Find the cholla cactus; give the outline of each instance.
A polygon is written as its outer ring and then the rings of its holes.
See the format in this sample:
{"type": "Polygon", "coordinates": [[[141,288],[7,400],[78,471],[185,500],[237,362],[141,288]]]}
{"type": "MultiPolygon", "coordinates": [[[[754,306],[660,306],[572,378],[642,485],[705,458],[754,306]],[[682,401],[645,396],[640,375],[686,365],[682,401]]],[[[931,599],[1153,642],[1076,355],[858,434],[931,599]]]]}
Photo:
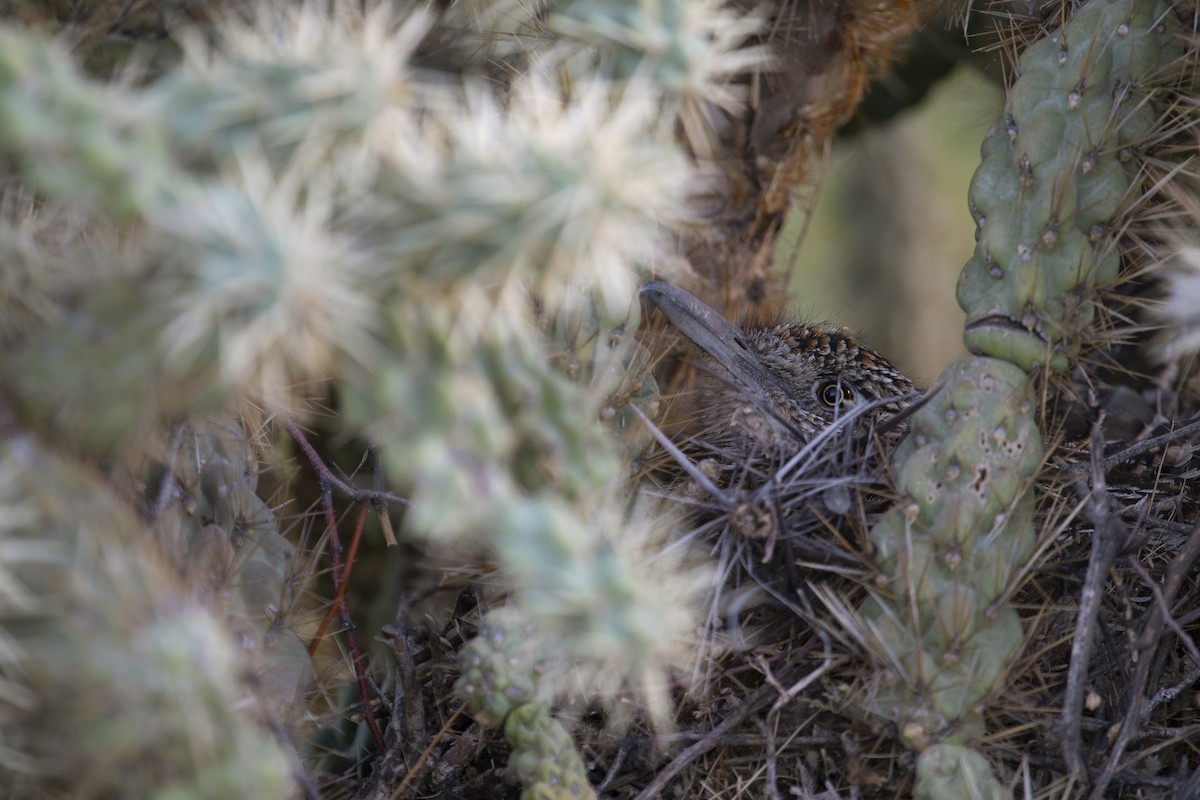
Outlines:
{"type": "Polygon", "coordinates": [[[514,750],[508,762],[524,786],[522,800],[547,800],[575,798],[595,798],[571,739],[560,725],[549,716],[545,684],[541,679],[551,655],[537,651],[535,632],[514,613],[515,609],[506,609],[488,616],[475,639],[465,648],[460,657],[463,671],[457,686],[458,694],[464,698],[476,719],[487,725],[503,725],[506,737],[514,750]]]}
{"type": "Polygon", "coordinates": [[[1160,340],[1160,356],[1167,361],[1183,358],[1200,351],[1200,249],[1189,243],[1180,243],[1172,260],[1167,293],[1160,311],[1167,326],[1160,340]]]}
{"type": "Polygon", "coordinates": [[[4,52],[0,70],[0,134],[4,137],[6,154],[21,163],[24,178],[54,196],[102,200],[106,211],[119,219],[126,219],[165,199],[175,179],[163,140],[147,113],[118,91],[109,92],[80,78],[74,65],[60,49],[11,29],[0,32],[0,49],[4,52]]]}
{"type": "Polygon", "coordinates": [[[971,796],[999,797],[1005,794],[973,747],[981,738],[985,699],[999,689],[1024,637],[1015,611],[1005,605],[1035,548],[1031,486],[1043,454],[1031,384],[1024,371],[1065,369],[1095,317],[1095,286],[1115,278],[1120,260],[1113,240],[1136,173],[1132,162],[1154,120],[1153,87],[1170,77],[1164,65],[1176,58],[1174,16],[1167,3],[1090,2],[1022,55],[1005,113],[988,134],[971,191],[971,207],[980,231],[975,255],[962,271],[957,296],[968,315],[965,342],[979,356],[960,360],[944,372],[930,402],[915,416],[911,435],[893,458],[903,498],[871,531],[888,584],[864,606],[865,625],[859,634],[888,669],[869,706],[896,721],[902,741],[920,752],[917,794],[928,798],[959,797],[968,785],[971,796]],[[946,771],[962,774],[957,780],[943,780],[946,771]]]}
{"type": "Polygon", "coordinates": [[[26,796],[79,796],[110,793],[208,798],[250,795],[281,798],[293,796],[293,757],[267,729],[276,711],[253,682],[255,655],[235,642],[222,616],[191,593],[174,569],[158,558],[146,529],[110,489],[80,465],[52,454],[27,435],[14,435],[0,451],[0,575],[6,577],[0,611],[4,705],[0,707],[0,772],[26,796]]]}
{"type": "MultiPolygon", "coordinates": [[[[406,544],[497,566],[478,591],[484,633],[461,651],[459,691],[480,723],[503,727],[526,797],[589,797],[587,768],[553,711],[562,702],[670,725],[679,665],[697,661],[696,631],[717,628],[712,576],[657,508],[628,498],[627,465],[658,388],[633,333],[639,322],[634,289],[648,275],[682,278],[725,311],[771,310],[780,273],[765,264],[810,150],[823,147],[916,18],[910,2],[779,3],[654,0],[261,4],[202,28],[159,31],[166,42],[113,81],[86,74],[76,62],[101,63],[27,30],[0,29],[0,425],[8,443],[0,455],[0,697],[0,761],[36,793],[293,794],[298,766],[285,740],[314,715],[305,597],[322,549],[285,536],[280,517],[304,489],[275,504],[258,464],[281,457],[262,418],[289,414],[376,449],[389,485],[411,497],[406,544]],[[63,744],[65,778],[46,772],[50,737],[63,744]],[[121,775],[113,765],[147,761],[148,771],[121,775]],[[119,703],[139,731],[105,713],[119,703]]],[[[881,574],[857,629],[880,670],[866,672],[868,708],[897,721],[903,741],[920,750],[918,792],[931,798],[998,788],[977,748],[984,705],[1001,684],[1022,631],[1006,599],[1035,546],[1029,486],[1043,453],[1028,370],[1068,365],[1093,319],[1094,291],[1117,270],[1110,235],[1152,115],[1153,85],[1173,51],[1158,39],[1172,17],[1164,4],[1092,0],[1026,57],[1006,115],[989,141],[972,197],[982,239],[959,287],[977,357],[954,366],[894,457],[903,502],[884,516],[871,537],[881,574]]],[[[421,780],[422,761],[404,764],[408,789],[421,780]]]]}
{"type": "MultiPolygon", "coordinates": [[[[80,73],[64,50],[27,32],[4,30],[0,74],[0,153],[51,209],[92,199],[74,230],[89,236],[93,273],[73,272],[7,333],[3,387],[17,427],[36,431],[68,454],[87,459],[119,453],[121,464],[143,465],[159,419],[256,405],[270,414],[303,412],[308,400],[335,391],[344,432],[363,435],[379,448],[389,479],[412,489],[408,531],[447,547],[464,540],[493,554],[543,650],[563,648],[562,674],[546,677],[550,697],[582,676],[602,676],[601,693],[646,687],[652,715],[666,719],[663,668],[688,657],[694,601],[706,575],[680,556],[642,557],[668,525],[625,509],[623,463],[601,423],[646,383],[625,377],[637,344],[621,332],[636,321],[634,286],[652,266],[671,267],[669,227],[683,220],[699,180],[672,133],[682,103],[732,96],[721,84],[753,55],[728,56],[749,24],[711,4],[690,9],[668,65],[680,82],[660,85],[638,70],[604,80],[592,74],[587,47],[603,40],[601,18],[575,21],[571,47],[530,58],[501,94],[469,74],[452,81],[417,72],[422,36],[432,23],[422,4],[374,6],[365,13],[349,2],[332,7],[268,5],[247,20],[224,19],[213,35],[185,34],[182,61],[144,83],[104,86],[80,73]]],[[[169,551],[182,567],[220,573],[237,587],[223,623],[273,648],[282,719],[303,696],[308,666],[292,628],[275,624],[294,604],[285,562],[295,559],[256,492],[238,424],[199,421],[166,461],[171,481],[159,511],[169,551]]],[[[645,18],[670,33],[671,9],[644,3],[645,18]]],[[[539,716],[512,723],[515,737],[546,726],[539,716]]],[[[633,67],[638,45],[626,42],[621,61],[633,67]]]]}
{"type": "Polygon", "coordinates": [[[1128,193],[1135,175],[1135,159],[1156,119],[1152,88],[1169,80],[1168,65],[1179,56],[1174,15],[1168,3],[1087,3],[1062,26],[1025,51],[1019,63],[1020,77],[1010,91],[1006,111],[984,139],[983,161],[974,178],[969,200],[980,232],[975,255],[964,268],[958,286],[959,303],[967,312],[966,343],[976,352],[1010,360],[1028,370],[1041,363],[1060,373],[1077,350],[1081,336],[1095,319],[1094,288],[1116,277],[1120,257],[1112,245],[1118,212],[1129,207],[1128,193]],[[1005,213],[1019,206],[1022,214],[1005,213]]]}

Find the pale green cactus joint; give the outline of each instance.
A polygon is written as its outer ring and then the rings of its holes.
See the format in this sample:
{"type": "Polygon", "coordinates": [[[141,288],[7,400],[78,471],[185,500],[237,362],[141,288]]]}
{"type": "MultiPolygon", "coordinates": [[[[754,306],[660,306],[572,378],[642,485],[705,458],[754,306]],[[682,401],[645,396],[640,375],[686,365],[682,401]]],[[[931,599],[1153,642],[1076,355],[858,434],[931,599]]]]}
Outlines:
{"type": "Polygon", "coordinates": [[[982,161],[970,188],[970,207],[978,227],[976,251],[962,271],[958,286],[958,303],[967,313],[965,344],[974,353],[1008,359],[1030,371],[1038,363],[1061,373],[1078,351],[1081,334],[1095,322],[1095,288],[1116,278],[1120,259],[1112,244],[1119,212],[1132,201],[1131,190],[1137,174],[1135,155],[1156,118],[1151,98],[1155,81],[1163,78],[1164,66],[1178,56],[1180,47],[1171,40],[1176,29],[1169,3],[1124,1],[1087,3],[1066,24],[1026,50],[1018,63],[1019,76],[1009,92],[1006,110],[988,133],[981,149],[982,161]]]}
{"type": "Polygon", "coordinates": [[[273,509],[257,495],[258,455],[235,418],[218,415],[180,428],[180,444],[170,471],[179,500],[166,506],[156,521],[156,531],[181,573],[196,577],[220,602],[216,604],[225,615],[224,623],[238,637],[254,660],[262,698],[270,703],[278,719],[288,721],[314,680],[314,669],[305,644],[288,623],[303,585],[297,578],[300,559],[296,547],[280,533],[273,509]]]}
{"type": "Polygon", "coordinates": [[[960,359],[944,371],[929,402],[914,416],[911,432],[892,457],[900,499],[871,530],[881,584],[862,608],[864,642],[885,670],[869,697],[870,709],[895,721],[900,740],[920,753],[915,796],[921,799],[1010,797],[974,746],[984,735],[983,716],[989,697],[1003,688],[1007,671],[1024,642],[1018,613],[1004,602],[1037,548],[1030,487],[1044,453],[1029,372],[1045,367],[1059,373],[1068,367],[1096,318],[1096,288],[1116,278],[1120,262],[1113,238],[1133,197],[1137,152],[1154,120],[1153,91],[1176,52],[1171,43],[1173,16],[1166,2],[1095,1],[1076,10],[1070,21],[1024,52],[1005,112],[983,141],[982,160],[970,188],[970,206],[978,227],[976,252],[961,272],[957,299],[967,314],[965,343],[977,356],[960,359]]]}
{"type": "Polygon", "coordinates": [[[505,737],[513,749],[507,766],[522,786],[521,800],[582,800],[596,797],[587,781],[585,768],[570,736],[559,722],[551,717],[541,675],[545,668],[529,623],[523,622],[514,609],[503,609],[491,613],[482,620],[479,634],[460,652],[459,661],[462,672],[455,689],[477,721],[488,726],[503,726],[505,737]]]}
{"type": "Polygon", "coordinates": [[[1022,631],[1014,610],[995,602],[1010,586],[1035,547],[1031,497],[1024,491],[1042,456],[1042,445],[1026,376],[1018,367],[1002,361],[974,357],[958,361],[943,373],[938,394],[914,416],[910,433],[892,458],[902,498],[871,530],[877,563],[889,580],[862,610],[876,647],[881,649],[892,678],[877,689],[872,702],[877,712],[895,719],[902,739],[918,750],[935,741],[951,741],[983,733],[978,704],[1001,685],[1008,664],[1022,642],[1022,631]]]}
{"type": "Polygon", "coordinates": [[[0,705],[0,738],[24,759],[14,765],[0,753],[0,780],[40,797],[45,775],[58,788],[50,794],[123,794],[184,800],[234,797],[291,798],[294,759],[261,721],[277,708],[255,680],[257,655],[234,635],[224,620],[151,547],[130,545],[151,536],[136,516],[95,474],[70,460],[50,454],[30,436],[13,436],[0,449],[0,577],[14,570],[0,595],[0,675],[6,702],[0,705]],[[17,669],[9,671],[8,657],[15,657],[17,669]]]}
{"type": "Polygon", "coordinates": [[[661,0],[654,2],[623,0],[600,2],[593,0],[562,0],[552,4],[554,11],[548,22],[552,30],[606,56],[606,67],[623,80],[638,75],[646,76],[674,100],[703,99],[728,107],[735,99],[721,80],[725,75],[763,62],[768,56],[763,48],[742,45],[745,38],[762,26],[762,20],[753,14],[742,15],[714,0],[661,0]]]}
{"type": "Polygon", "coordinates": [[[961,800],[966,797],[975,800],[1009,800],[1013,795],[997,783],[991,775],[990,765],[983,756],[971,749],[951,744],[932,746],[922,753],[917,765],[918,782],[913,800],[961,800]]]}
{"type": "Polygon", "coordinates": [[[123,97],[117,98],[80,74],[68,55],[59,47],[16,30],[0,29],[0,140],[6,153],[19,154],[26,177],[42,189],[59,196],[97,200],[111,217],[129,219],[169,197],[177,175],[172,168],[166,144],[151,115],[123,97]]]}

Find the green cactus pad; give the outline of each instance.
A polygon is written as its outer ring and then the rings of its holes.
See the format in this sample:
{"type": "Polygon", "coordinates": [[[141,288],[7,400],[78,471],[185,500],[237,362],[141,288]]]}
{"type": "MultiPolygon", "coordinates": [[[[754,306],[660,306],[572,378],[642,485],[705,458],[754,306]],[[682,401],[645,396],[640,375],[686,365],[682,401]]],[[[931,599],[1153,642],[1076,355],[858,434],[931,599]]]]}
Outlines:
{"type": "MultiPolygon", "coordinates": [[[[28,751],[31,763],[54,765],[54,775],[28,774],[23,779],[46,784],[29,796],[129,796],[197,799],[236,797],[284,798],[293,795],[293,761],[274,735],[258,722],[275,715],[257,678],[254,649],[230,628],[220,611],[207,605],[212,593],[197,589],[165,562],[151,533],[91,470],[50,453],[23,434],[0,445],[0,578],[21,559],[17,580],[0,595],[0,644],[11,645],[30,663],[21,665],[21,688],[27,703],[17,719],[0,714],[0,739],[28,751]],[[11,597],[24,597],[20,607],[9,605],[11,597]]],[[[0,760],[0,783],[9,779],[0,760]]]]}
{"type": "Polygon", "coordinates": [[[579,756],[569,735],[541,704],[529,703],[514,709],[505,722],[505,736],[514,749],[509,761],[509,767],[523,784],[522,800],[581,800],[594,798],[595,794],[588,784],[579,756]]]}
{"type": "Polygon", "coordinates": [[[521,621],[512,609],[503,609],[492,613],[485,618],[477,636],[460,652],[459,661],[462,672],[456,686],[456,692],[467,704],[473,716],[483,725],[492,726],[502,725],[515,708],[528,703],[540,703],[544,699],[538,694],[537,678],[541,670],[536,652],[530,645],[530,624],[521,621]]]}
{"type": "Polygon", "coordinates": [[[532,625],[512,605],[489,613],[482,621],[479,633],[460,653],[459,661],[462,673],[456,685],[456,692],[467,704],[472,714],[480,724],[491,726],[503,725],[506,738],[513,748],[508,767],[523,785],[522,800],[571,800],[596,797],[588,784],[582,763],[569,735],[548,711],[544,682],[539,682],[544,666],[538,656],[532,625]]]}
{"type": "Polygon", "coordinates": [[[1078,9],[1065,26],[1027,49],[1019,61],[1019,77],[1009,92],[1007,108],[984,140],[981,163],[970,188],[970,205],[978,226],[977,249],[960,276],[957,299],[968,315],[964,341],[972,352],[1009,360],[1029,371],[1039,364],[1062,373],[1078,349],[1079,337],[1095,320],[1091,300],[1098,285],[1115,278],[1116,262],[1109,248],[1111,221],[1130,200],[1137,171],[1131,155],[1153,123],[1149,78],[1178,54],[1165,21],[1174,19],[1167,2],[1113,2],[1091,2],[1078,9]]]}
{"type": "Polygon", "coordinates": [[[62,47],[16,30],[0,29],[0,154],[18,156],[33,183],[50,194],[70,198],[87,197],[101,201],[107,215],[124,220],[171,196],[171,185],[177,180],[162,133],[148,116],[126,97],[115,98],[82,76],[62,47]]]}
{"type": "Polygon", "coordinates": [[[918,783],[914,795],[915,800],[1010,800],[1012,793],[1004,788],[992,775],[990,765],[982,755],[973,749],[953,744],[945,744],[931,747],[922,752],[917,765],[918,783]]]}
{"type": "Polygon", "coordinates": [[[929,742],[971,738],[981,730],[979,703],[1000,687],[1011,659],[1022,642],[1022,629],[1014,610],[994,603],[1009,588],[1035,548],[1031,501],[1025,491],[1043,452],[1027,375],[1019,367],[1003,360],[967,357],[947,368],[931,400],[914,416],[910,433],[892,457],[902,497],[870,531],[877,562],[890,580],[862,612],[878,648],[887,653],[890,671],[898,680],[878,691],[873,708],[896,721],[903,738],[919,750],[929,742]]]}

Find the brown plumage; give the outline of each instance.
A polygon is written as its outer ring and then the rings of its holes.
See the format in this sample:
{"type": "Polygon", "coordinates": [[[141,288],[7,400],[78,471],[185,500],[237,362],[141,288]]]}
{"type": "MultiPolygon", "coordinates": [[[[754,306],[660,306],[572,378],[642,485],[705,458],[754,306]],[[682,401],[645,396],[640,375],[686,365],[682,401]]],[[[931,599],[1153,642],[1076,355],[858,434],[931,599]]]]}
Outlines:
{"type": "Polygon", "coordinates": [[[747,578],[762,587],[782,605],[803,616],[793,600],[816,568],[869,576],[867,533],[872,519],[891,502],[885,457],[906,431],[908,414],[917,406],[917,392],[912,381],[879,354],[858,343],[848,330],[837,326],[784,321],[737,326],[683,289],[658,281],[645,284],[640,291],[690,343],[696,377],[690,390],[680,393],[669,436],[658,432],[661,448],[648,461],[648,476],[665,498],[679,502],[693,526],[690,534],[708,543],[717,556],[724,585],[741,586],[747,578]]]}
{"type": "Polygon", "coordinates": [[[877,429],[894,442],[905,430],[900,415],[915,400],[915,384],[881,355],[859,344],[847,329],[836,326],[785,321],[738,327],[686,291],[659,280],[645,284],[641,291],[701,353],[696,384],[688,399],[688,418],[693,420],[694,434],[737,455],[793,452],[836,423],[845,422],[859,430],[877,429]]]}

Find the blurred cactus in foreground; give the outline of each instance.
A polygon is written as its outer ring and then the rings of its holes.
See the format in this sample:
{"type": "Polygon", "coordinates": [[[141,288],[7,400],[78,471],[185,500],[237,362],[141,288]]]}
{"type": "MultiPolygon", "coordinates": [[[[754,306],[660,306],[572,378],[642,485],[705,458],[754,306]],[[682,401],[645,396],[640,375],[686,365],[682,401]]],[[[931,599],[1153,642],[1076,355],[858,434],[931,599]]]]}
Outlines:
{"type": "Polygon", "coordinates": [[[4,748],[0,768],[21,796],[93,796],[111,794],[189,798],[218,798],[234,796],[284,797],[291,795],[295,765],[285,746],[268,733],[267,724],[276,716],[256,678],[256,647],[237,643],[221,613],[181,586],[176,569],[157,558],[149,530],[87,468],[50,453],[28,435],[14,435],[0,448],[0,570],[5,578],[2,603],[4,704],[0,709],[4,748]]]}
{"type": "MultiPolygon", "coordinates": [[[[647,378],[626,379],[626,367],[636,361],[634,287],[652,267],[670,271],[669,230],[688,217],[687,200],[703,183],[674,139],[673,126],[683,105],[736,102],[723,84],[758,58],[754,51],[733,52],[759,23],[715,3],[570,5],[527,21],[550,45],[557,29],[571,46],[534,53],[500,93],[486,84],[462,51],[463,75],[437,71],[419,49],[438,20],[423,4],[261,4],[245,15],[220,16],[211,31],[177,31],[183,51],[176,67],[105,84],[81,74],[63,47],[24,30],[0,30],[0,158],[10,172],[7,229],[30,235],[4,243],[22,258],[5,268],[3,390],[11,431],[105,468],[118,493],[131,481],[162,481],[161,497],[146,503],[157,540],[128,546],[164,551],[205,613],[222,613],[225,636],[250,635],[278,661],[270,687],[287,695],[278,717],[292,717],[305,699],[310,665],[296,634],[298,552],[278,535],[271,510],[255,493],[255,470],[236,421],[184,427],[172,450],[159,432],[164,421],[229,409],[247,418],[298,413],[333,393],[343,433],[362,436],[378,449],[388,478],[411,491],[408,531],[452,548],[465,540],[500,561],[499,585],[528,621],[529,647],[561,656],[543,691],[549,700],[581,680],[594,686],[588,699],[642,692],[656,718],[667,720],[666,670],[688,657],[693,601],[707,581],[684,553],[651,558],[669,528],[665,521],[626,512],[624,463],[600,422],[642,389],[647,378]],[[23,287],[37,283],[50,242],[76,265],[31,297],[23,287]],[[605,78],[591,62],[611,46],[623,68],[605,78]],[[57,213],[70,225],[65,232],[48,230],[57,213]],[[657,81],[642,66],[655,62],[664,72],[657,81]]],[[[548,724],[524,718],[510,723],[514,736],[548,724]]],[[[482,18],[445,17],[448,31],[482,18]]]]}
{"type": "Polygon", "coordinates": [[[1186,358],[1200,351],[1200,248],[1185,240],[1177,246],[1176,257],[1172,260],[1167,293],[1160,313],[1168,326],[1160,340],[1161,357],[1167,360],[1186,358]]]}
{"type": "Polygon", "coordinates": [[[559,723],[549,717],[544,684],[539,678],[547,668],[544,662],[551,655],[538,653],[531,645],[536,639],[533,630],[505,610],[494,612],[486,618],[476,638],[465,648],[460,657],[463,671],[456,688],[459,695],[464,697],[473,716],[484,725],[503,725],[506,737],[513,749],[509,763],[525,787],[521,800],[550,800],[554,798],[594,798],[572,740],[559,723]]]}
{"type": "MultiPolygon", "coordinates": [[[[811,179],[809,168],[917,21],[910,1],[674,0],[227,3],[198,12],[167,0],[99,5],[62,0],[0,27],[0,771],[15,796],[623,798],[686,795],[1002,797],[1003,768],[1024,769],[983,737],[1043,614],[1018,615],[1011,602],[1052,537],[1044,449],[1063,441],[1044,382],[1096,383],[1110,298],[1103,293],[1130,271],[1135,198],[1174,179],[1161,101],[1187,84],[1182,12],[1159,0],[1069,3],[1015,38],[1032,41],[971,191],[980,244],[958,287],[974,356],[950,366],[893,454],[891,475],[834,475],[841,465],[882,462],[849,452],[834,426],[822,435],[830,452],[779,453],[762,473],[729,471],[763,494],[721,510],[739,536],[714,537],[688,487],[631,488],[631,478],[685,421],[664,414],[688,378],[675,353],[650,352],[635,288],[651,276],[686,284],[724,314],[760,316],[782,308],[786,266],[769,258],[785,212],[811,179]],[[805,551],[773,536],[786,517],[818,546],[805,551]],[[385,554],[372,535],[403,514],[399,547],[385,554]],[[399,610],[379,651],[380,607],[399,610]],[[686,513],[668,512],[661,496],[680,490],[686,513]]],[[[1178,365],[1191,349],[1179,300],[1164,306],[1180,335],[1163,352],[1178,365]]],[[[1063,778],[1051,765],[1037,791],[1063,778]]]]}

